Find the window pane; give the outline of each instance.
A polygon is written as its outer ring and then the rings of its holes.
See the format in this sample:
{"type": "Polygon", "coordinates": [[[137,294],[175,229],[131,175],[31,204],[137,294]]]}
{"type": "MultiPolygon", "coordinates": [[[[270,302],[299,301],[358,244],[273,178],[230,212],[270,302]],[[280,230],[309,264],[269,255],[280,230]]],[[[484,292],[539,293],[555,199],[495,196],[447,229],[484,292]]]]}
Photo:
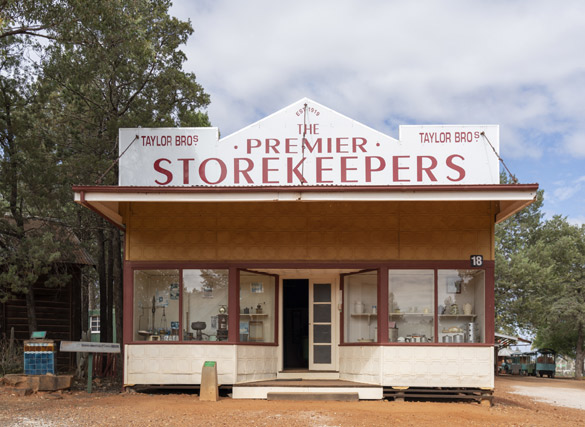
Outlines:
{"type": "Polygon", "coordinates": [[[136,270],[134,274],[134,340],[159,341],[178,341],[179,337],[178,323],[179,319],[179,270],[136,270]]]}
{"type": "Polygon", "coordinates": [[[91,333],[100,333],[100,317],[98,316],[91,316],[91,320],[90,329],[91,333]]]}
{"type": "Polygon", "coordinates": [[[314,357],[314,363],[319,364],[331,364],[331,345],[313,345],[314,357]]]}
{"type": "Polygon", "coordinates": [[[276,288],[275,277],[269,275],[240,271],[240,341],[245,342],[274,342],[275,296],[276,288]]]}
{"type": "Polygon", "coordinates": [[[331,300],[331,284],[314,284],[313,289],[314,287],[314,302],[330,302],[331,300]]]}
{"type": "Polygon", "coordinates": [[[389,319],[389,341],[394,342],[408,342],[412,343],[433,342],[434,326],[434,270],[389,270],[389,297],[388,301],[389,319]]]}
{"type": "Polygon", "coordinates": [[[378,278],[377,271],[359,273],[345,276],[344,281],[344,341],[349,343],[352,342],[371,342],[377,340],[377,313],[377,284],[378,278]]]}
{"type": "Polygon", "coordinates": [[[228,270],[220,270],[206,269],[194,270],[183,270],[183,339],[187,341],[227,341],[228,327],[228,270]]]}
{"type": "Polygon", "coordinates": [[[331,325],[313,325],[313,339],[314,343],[331,343],[331,325]]]}
{"type": "Polygon", "coordinates": [[[438,270],[438,331],[441,342],[450,343],[474,342],[478,343],[484,342],[485,336],[485,272],[481,270],[438,270]]]}
{"type": "Polygon", "coordinates": [[[331,323],[331,304],[313,304],[313,322],[318,323],[331,323]]]}

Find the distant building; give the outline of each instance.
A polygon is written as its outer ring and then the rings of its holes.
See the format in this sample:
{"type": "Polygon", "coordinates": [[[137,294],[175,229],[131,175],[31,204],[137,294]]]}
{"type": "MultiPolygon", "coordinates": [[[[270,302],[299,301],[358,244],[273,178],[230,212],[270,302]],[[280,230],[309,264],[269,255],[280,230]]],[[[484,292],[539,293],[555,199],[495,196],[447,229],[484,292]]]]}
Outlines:
{"type": "MultiPolygon", "coordinates": [[[[25,227],[30,231],[36,228],[52,227],[60,232],[55,235],[60,235],[69,240],[74,246],[71,257],[57,262],[61,267],[65,267],[67,272],[70,276],[70,280],[59,287],[55,288],[46,287],[42,279],[34,286],[35,302],[38,330],[47,332],[46,338],[59,342],[63,340],[76,341],[81,339],[82,326],[81,307],[81,291],[82,269],[95,265],[90,255],[84,250],[76,236],[64,227],[52,221],[30,220],[25,227]]],[[[30,338],[26,302],[24,295],[0,303],[0,336],[5,337],[9,336],[12,327],[14,328],[16,340],[22,341],[30,338]]],[[[68,371],[75,368],[76,363],[75,354],[58,352],[56,366],[59,371],[68,371]]]]}

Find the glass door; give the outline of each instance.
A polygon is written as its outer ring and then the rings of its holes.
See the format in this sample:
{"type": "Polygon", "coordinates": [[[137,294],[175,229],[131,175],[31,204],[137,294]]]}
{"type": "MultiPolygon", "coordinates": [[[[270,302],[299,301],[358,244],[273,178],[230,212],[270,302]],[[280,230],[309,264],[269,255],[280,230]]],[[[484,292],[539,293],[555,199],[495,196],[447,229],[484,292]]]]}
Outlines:
{"type": "Polygon", "coordinates": [[[334,293],[334,288],[331,281],[316,281],[311,280],[309,292],[309,370],[335,370],[336,343],[334,326],[335,314],[333,301],[334,293]]]}

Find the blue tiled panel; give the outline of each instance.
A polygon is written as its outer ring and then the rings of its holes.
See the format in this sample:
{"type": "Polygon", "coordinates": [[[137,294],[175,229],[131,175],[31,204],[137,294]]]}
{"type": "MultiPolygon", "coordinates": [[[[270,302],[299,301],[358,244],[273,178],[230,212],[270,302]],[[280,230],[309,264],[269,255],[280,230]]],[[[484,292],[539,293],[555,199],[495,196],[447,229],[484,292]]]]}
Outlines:
{"type": "Polygon", "coordinates": [[[53,374],[55,373],[55,353],[51,352],[24,352],[24,368],[25,374],[30,375],[43,375],[48,373],[53,374]]]}

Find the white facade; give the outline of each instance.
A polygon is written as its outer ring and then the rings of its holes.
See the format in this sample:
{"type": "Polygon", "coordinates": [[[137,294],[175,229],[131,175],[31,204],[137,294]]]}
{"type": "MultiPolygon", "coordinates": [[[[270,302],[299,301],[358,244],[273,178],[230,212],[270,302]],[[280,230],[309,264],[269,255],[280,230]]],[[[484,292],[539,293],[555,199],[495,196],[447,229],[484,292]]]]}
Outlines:
{"type": "MultiPolygon", "coordinates": [[[[435,387],[494,388],[494,347],[483,347],[381,346],[341,346],[339,350],[339,379],[388,387],[435,387]]],[[[150,345],[125,345],[124,385],[161,384],[199,385],[201,378],[201,370],[205,361],[212,360],[217,362],[219,384],[231,384],[277,379],[278,347],[237,345],[150,345]]]]}

